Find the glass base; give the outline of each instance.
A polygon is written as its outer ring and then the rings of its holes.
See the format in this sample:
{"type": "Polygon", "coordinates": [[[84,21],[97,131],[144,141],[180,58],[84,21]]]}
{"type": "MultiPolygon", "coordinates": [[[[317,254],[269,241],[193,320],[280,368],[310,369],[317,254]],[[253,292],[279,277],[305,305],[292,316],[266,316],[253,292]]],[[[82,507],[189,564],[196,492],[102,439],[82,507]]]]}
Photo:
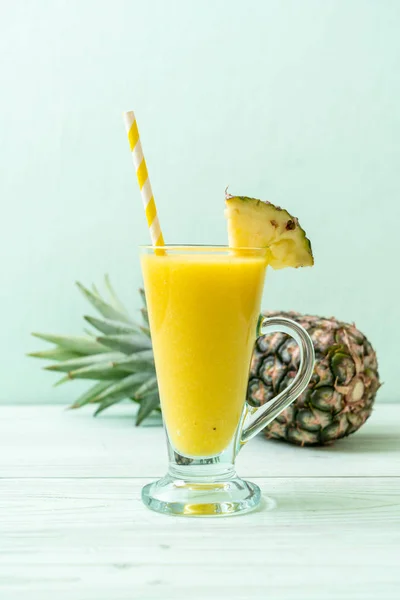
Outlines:
{"type": "Polygon", "coordinates": [[[142,491],[142,500],[147,507],[157,512],[169,515],[182,516],[230,516],[251,511],[259,505],[261,500],[261,493],[259,487],[253,483],[241,479],[236,476],[226,481],[219,482],[215,481],[203,482],[187,481],[168,475],[158,481],[145,486],[142,491]]]}

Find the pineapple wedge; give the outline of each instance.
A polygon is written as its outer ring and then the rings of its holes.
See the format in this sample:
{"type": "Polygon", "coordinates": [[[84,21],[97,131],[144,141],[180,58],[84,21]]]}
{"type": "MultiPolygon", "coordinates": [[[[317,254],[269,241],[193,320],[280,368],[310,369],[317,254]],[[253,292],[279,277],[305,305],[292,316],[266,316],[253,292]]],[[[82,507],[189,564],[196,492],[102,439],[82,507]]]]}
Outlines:
{"type": "Polygon", "coordinates": [[[228,230],[229,246],[235,248],[261,248],[268,247],[269,251],[268,263],[275,269],[280,269],[288,267],[295,267],[312,266],[314,262],[310,241],[296,218],[291,215],[285,210],[270,203],[247,197],[226,195],[226,207],[225,214],[228,224],[228,230]]]}

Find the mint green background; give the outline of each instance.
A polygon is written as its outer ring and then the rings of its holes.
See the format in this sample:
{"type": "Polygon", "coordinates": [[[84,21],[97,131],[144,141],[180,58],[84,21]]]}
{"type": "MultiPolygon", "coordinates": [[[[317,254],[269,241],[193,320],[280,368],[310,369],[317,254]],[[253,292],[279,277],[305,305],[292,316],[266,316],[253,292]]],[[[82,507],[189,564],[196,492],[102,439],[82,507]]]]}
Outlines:
{"type": "Polygon", "coordinates": [[[314,245],[316,268],[269,273],[264,306],[327,315],[355,322],[377,349],[384,386],[379,393],[380,400],[398,401],[397,370],[400,329],[398,317],[400,185],[399,178],[400,118],[399,110],[400,4],[397,0],[157,1],[19,1],[0,3],[1,92],[0,97],[1,299],[1,402],[69,402],[78,394],[79,383],[52,389],[53,376],[40,370],[42,363],[24,357],[24,352],[45,346],[29,337],[29,331],[80,332],[87,306],[74,287],[74,280],[100,283],[104,272],[109,272],[117,290],[134,312],[139,306],[136,289],[140,283],[136,246],[149,240],[121,117],[122,110],[135,109],[165,238],[170,242],[226,243],[223,209],[223,189],[272,200],[299,216],[314,245]]]}

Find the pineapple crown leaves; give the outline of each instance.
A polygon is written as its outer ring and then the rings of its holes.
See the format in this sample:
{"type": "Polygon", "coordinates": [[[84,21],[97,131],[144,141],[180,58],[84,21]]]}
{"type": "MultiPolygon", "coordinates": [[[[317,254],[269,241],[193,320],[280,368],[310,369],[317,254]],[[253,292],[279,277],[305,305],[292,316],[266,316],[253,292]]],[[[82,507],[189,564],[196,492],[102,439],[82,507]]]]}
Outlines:
{"type": "Polygon", "coordinates": [[[107,274],[105,280],[105,287],[108,293],[109,301],[105,300],[95,285],[90,290],[77,281],[77,288],[101,316],[84,316],[85,320],[94,330],[85,330],[88,335],[76,336],[36,333],[32,335],[54,345],[49,349],[30,353],[29,356],[54,361],[44,369],[64,375],[55,385],[59,385],[68,381],[76,379],[94,380],[95,384],[83,393],[69,408],[76,409],[90,403],[97,404],[95,416],[114,404],[126,399],[136,402],[140,405],[136,418],[137,425],[143,422],[153,411],[159,409],[159,398],[144,291],[140,290],[143,306],[141,310],[143,325],[132,320],[113,288],[107,274]]]}

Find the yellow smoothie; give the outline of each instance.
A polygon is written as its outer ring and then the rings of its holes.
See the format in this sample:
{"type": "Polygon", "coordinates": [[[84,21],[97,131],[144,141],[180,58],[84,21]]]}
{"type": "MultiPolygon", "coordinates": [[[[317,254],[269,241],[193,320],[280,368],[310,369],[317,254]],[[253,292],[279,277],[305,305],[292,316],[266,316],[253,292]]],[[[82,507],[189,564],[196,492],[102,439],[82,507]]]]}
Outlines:
{"type": "Polygon", "coordinates": [[[185,249],[167,250],[162,254],[143,254],[141,260],[163,416],[172,445],[181,454],[194,457],[215,455],[223,451],[232,440],[242,413],[245,400],[249,369],[256,334],[266,267],[266,259],[263,251],[246,251],[234,254],[225,250],[217,251],[194,250],[190,253],[185,249]]]}

